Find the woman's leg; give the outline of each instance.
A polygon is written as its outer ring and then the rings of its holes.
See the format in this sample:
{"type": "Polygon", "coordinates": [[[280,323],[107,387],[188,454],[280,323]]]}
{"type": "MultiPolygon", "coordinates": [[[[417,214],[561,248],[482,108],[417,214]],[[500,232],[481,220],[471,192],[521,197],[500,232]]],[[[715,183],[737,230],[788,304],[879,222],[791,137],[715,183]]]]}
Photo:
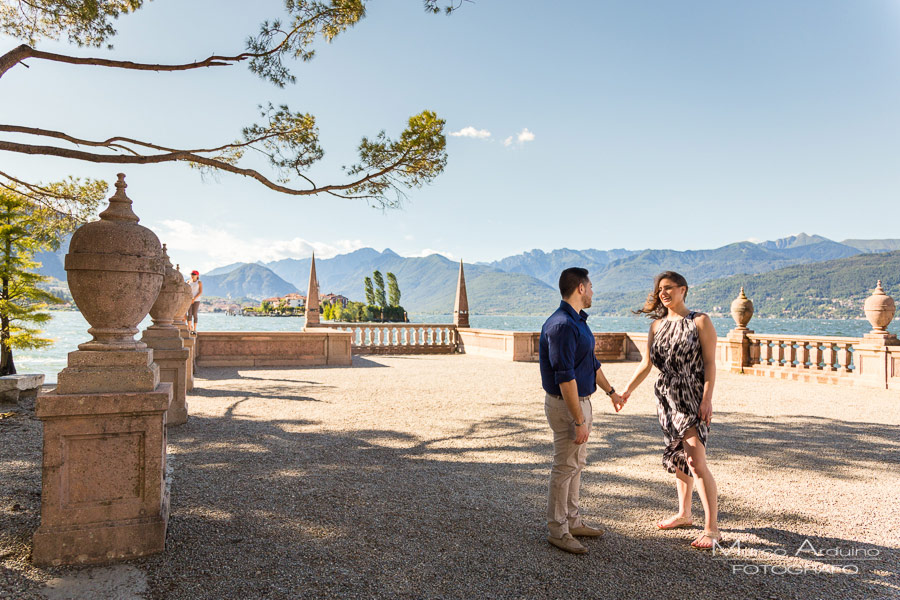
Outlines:
{"type": "MultiPolygon", "coordinates": [[[[696,485],[705,513],[705,520],[704,527],[705,531],[718,532],[717,519],[717,488],[716,483],[707,465],[705,447],[698,437],[696,429],[692,427],[685,434],[683,441],[688,464],[696,480],[696,485]]],[[[702,547],[712,547],[712,540],[708,536],[702,535],[695,541],[695,545],[702,547]]]]}
{"type": "Polygon", "coordinates": [[[693,486],[693,479],[688,475],[679,470],[676,470],[676,485],[679,507],[677,513],[666,519],[657,522],[657,526],[661,529],[669,529],[681,526],[692,524],[691,513],[691,506],[693,486]]]}

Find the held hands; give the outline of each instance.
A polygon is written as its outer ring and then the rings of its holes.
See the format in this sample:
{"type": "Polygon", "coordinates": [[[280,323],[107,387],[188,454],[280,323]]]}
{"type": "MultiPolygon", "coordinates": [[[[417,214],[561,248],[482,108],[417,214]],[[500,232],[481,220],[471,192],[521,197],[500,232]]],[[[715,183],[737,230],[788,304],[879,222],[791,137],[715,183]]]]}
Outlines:
{"type": "Polygon", "coordinates": [[[610,397],[614,408],[617,413],[622,409],[629,398],[631,394],[631,390],[627,390],[621,394],[615,393],[611,394],[610,397]]]}

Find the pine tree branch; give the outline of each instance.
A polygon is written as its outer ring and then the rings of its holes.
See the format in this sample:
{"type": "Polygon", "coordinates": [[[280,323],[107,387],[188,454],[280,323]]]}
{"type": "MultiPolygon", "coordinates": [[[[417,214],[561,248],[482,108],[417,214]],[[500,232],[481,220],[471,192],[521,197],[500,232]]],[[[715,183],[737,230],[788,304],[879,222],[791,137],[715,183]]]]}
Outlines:
{"type": "MultiPolygon", "coordinates": [[[[156,164],[181,161],[198,164],[252,178],[273,190],[290,195],[313,195],[324,192],[345,190],[353,188],[383,176],[400,167],[406,158],[405,154],[396,161],[373,173],[368,174],[350,183],[329,185],[304,189],[297,189],[284,186],[272,181],[254,169],[242,168],[223,161],[207,157],[188,151],[174,150],[158,154],[144,155],[108,155],[52,146],[27,144],[0,140],[0,151],[8,151],[31,155],[41,155],[61,157],[95,163],[118,164],[156,164]]],[[[95,143],[88,145],[101,146],[103,144],[95,143]]]]}

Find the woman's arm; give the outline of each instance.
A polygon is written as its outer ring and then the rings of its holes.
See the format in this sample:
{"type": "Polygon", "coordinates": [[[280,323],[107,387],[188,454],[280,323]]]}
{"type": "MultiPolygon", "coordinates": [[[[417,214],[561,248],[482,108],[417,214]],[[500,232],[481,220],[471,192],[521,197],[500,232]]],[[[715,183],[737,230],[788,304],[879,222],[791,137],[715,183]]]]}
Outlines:
{"type": "Polygon", "coordinates": [[[703,395],[699,411],[699,417],[709,425],[712,417],[712,399],[716,376],[716,353],[717,335],[711,319],[706,314],[702,314],[697,317],[697,326],[699,333],[705,376],[703,395]]]}
{"type": "Polygon", "coordinates": [[[635,370],[625,390],[621,395],[623,400],[627,400],[633,392],[648,375],[653,367],[650,358],[650,349],[654,338],[656,326],[659,321],[652,322],[648,335],[646,348],[643,354],[641,362],[635,370]]]}

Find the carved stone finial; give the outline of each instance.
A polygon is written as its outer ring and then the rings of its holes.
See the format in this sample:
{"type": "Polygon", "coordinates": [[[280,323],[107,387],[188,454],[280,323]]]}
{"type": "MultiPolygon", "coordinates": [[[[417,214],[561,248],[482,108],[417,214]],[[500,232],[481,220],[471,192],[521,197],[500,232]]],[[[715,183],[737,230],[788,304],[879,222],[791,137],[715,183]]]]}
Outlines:
{"type": "Polygon", "coordinates": [[[111,197],[109,206],[99,216],[101,220],[110,221],[124,221],[138,223],[139,219],[132,209],[132,201],[126,194],[125,189],[127,186],[124,173],[119,173],[115,184],[116,190],[115,194],[111,197]]]}
{"type": "Polygon", "coordinates": [[[739,295],[732,303],[730,308],[732,316],[736,324],[738,329],[746,329],[748,324],[751,319],[754,312],[754,307],[752,301],[745,295],[744,288],[741,287],[739,295]]]}
{"type": "Polygon", "coordinates": [[[864,306],[864,311],[867,319],[874,328],[869,335],[877,335],[884,336],[889,335],[887,331],[887,327],[893,319],[896,308],[894,300],[886,294],[882,286],[882,281],[878,279],[876,287],[871,294],[866,300],[864,306]]]}

